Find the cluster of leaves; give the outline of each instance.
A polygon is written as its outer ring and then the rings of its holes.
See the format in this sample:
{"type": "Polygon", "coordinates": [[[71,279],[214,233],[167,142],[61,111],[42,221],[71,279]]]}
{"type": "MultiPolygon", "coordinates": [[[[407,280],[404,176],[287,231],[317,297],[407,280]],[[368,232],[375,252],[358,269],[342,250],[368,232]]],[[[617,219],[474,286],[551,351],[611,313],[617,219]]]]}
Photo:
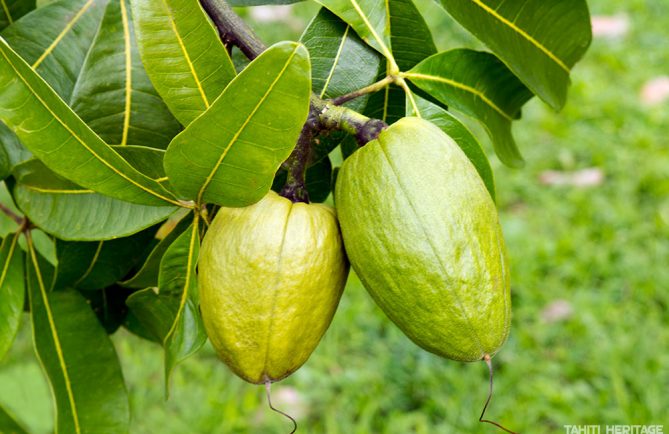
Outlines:
{"type": "MultiPolygon", "coordinates": [[[[483,122],[501,159],[511,166],[523,162],[511,134],[511,121],[519,118],[522,105],[534,94],[557,110],[564,104],[570,69],[587,48],[590,38],[588,12],[584,0],[540,1],[442,0],[442,7],[494,52],[461,49],[438,53],[426,24],[411,0],[325,0],[300,41],[275,44],[249,63],[235,65],[205,12],[190,0],[59,0],[37,9],[31,0],[0,0],[0,174],[6,186],[2,191],[2,209],[11,218],[2,224],[4,238],[0,250],[0,358],[7,352],[16,333],[24,306],[30,311],[36,350],[53,389],[59,432],[126,432],[129,418],[127,395],[114,349],[107,335],[122,327],[164,345],[166,387],[175,364],[196,352],[206,340],[200,319],[195,276],[199,244],[210,215],[217,206],[245,206],[258,201],[271,187],[280,188],[286,176],[279,168],[292,151],[308,114],[312,93],[323,99],[340,97],[391,77],[380,91],[349,101],[346,107],[390,123],[406,115],[420,115],[446,130],[466,152],[494,197],[493,174],[479,143],[448,108],[483,122]]],[[[340,144],[345,156],[354,150],[354,140],[338,132],[328,131],[314,138],[306,185],[313,200],[325,200],[331,189],[333,168],[327,154],[340,144]]]]}

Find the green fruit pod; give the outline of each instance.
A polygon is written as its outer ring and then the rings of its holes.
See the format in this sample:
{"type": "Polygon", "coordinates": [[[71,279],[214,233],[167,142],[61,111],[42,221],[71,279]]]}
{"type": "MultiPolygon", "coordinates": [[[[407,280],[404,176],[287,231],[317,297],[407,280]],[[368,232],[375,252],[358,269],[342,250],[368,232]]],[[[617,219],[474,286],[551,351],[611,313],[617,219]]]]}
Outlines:
{"type": "Polygon", "coordinates": [[[508,269],[503,237],[495,205],[483,182],[466,156],[450,137],[430,122],[417,118],[402,118],[344,161],[338,176],[335,197],[345,247],[352,266],[375,301],[393,322],[420,347],[443,357],[463,361],[475,361],[495,353],[507,339],[510,327],[511,305],[508,269]]]}
{"type": "Polygon", "coordinates": [[[270,191],[262,200],[252,206],[241,208],[220,208],[203,240],[199,262],[199,286],[202,315],[206,331],[219,357],[239,376],[250,383],[258,384],[281,380],[303,365],[316,347],[331,322],[343,290],[349,270],[334,209],[326,205],[294,203],[270,191]]]}

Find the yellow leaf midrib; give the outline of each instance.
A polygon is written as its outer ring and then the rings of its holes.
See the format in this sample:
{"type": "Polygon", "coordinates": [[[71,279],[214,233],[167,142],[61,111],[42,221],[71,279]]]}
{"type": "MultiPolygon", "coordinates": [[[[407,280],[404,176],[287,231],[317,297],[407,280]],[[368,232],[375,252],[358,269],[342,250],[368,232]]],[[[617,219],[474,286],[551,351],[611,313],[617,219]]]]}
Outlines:
{"type": "Polygon", "coordinates": [[[85,271],[82,276],[72,285],[76,287],[78,285],[88,277],[95,267],[103,247],[105,241],[100,240],[97,247],[93,257],[89,265],[85,271]]]}
{"type": "Polygon", "coordinates": [[[49,302],[36,255],[32,240],[28,232],[27,236],[28,244],[28,248],[35,271],[40,294],[43,303],[57,356],[66,388],[67,395],[72,414],[72,419],[74,423],[75,433],[80,434],[81,430],[78,413],[68,369],[64,356],[62,347],[49,302]]]}
{"type": "Polygon", "coordinates": [[[354,8],[356,12],[363,21],[366,27],[369,29],[370,33],[374,39],[379,45],[383,54],[394,67],[396,68],[395,60],[389,48],[378,34],[372,25],[367,16],[362,9],[357,0],[349,0],[354,8]]]}
{"type": "Polygon", "coordinates": [[[244,131],[246,127],[273,90],[277,83],[283,76],[286,70],[292,61],[297,52],[298,47],[296,47],[290,55],[279,73],[271,84],[267,89],[264,94],[231,139],[224,148],[223,152],[207,177],[200,190],[197,197],[197,202],[201,203],[206,190],[212,181],[214,176],[218,171],[222,163],[226,158],[229,151],[244,131]]]}
{"type": "Polygon", "coordinates": [[[186,274],[184,287],[182,292],[178,309],[174,321],[164,339],[163,345],[164,343],[165,347],[168,341],[175,331],[182,314],[190,292],[190,285],[192,278],[192,272],[194,268],[194,258],[195,242],[197,238],[199,227],[199,214],[195,211],[192,226],[192,230],[189,245],[186,274]]]}
{"type": "Polygon", "coordinates": [[[205,93],[204,88],[195,68],[194,64],[191,59],[182,37],[181,36],[178,29],[173,15],[171,9],[166,0],[162,0],[167,16],[168,20],[176,38],[178,44],[184,56],[184,58],[189,68],[206,109],[210,108],[210,103],[205,93]]]}
{"type": "Polygon", "coordinates": [[[14,21],[12,17],[7,4],[5,0],[0,0],[0,3],[2,6],[3,11],[8,20],[8,24],[13,24],[14,21]]]}
{"type": "Polygon", "coordinates": [[[58,123],[83,147],[101,163],[117,175],[141,190],[155,197],[176,205],[181,206],[179,202],[173,199],[167,197],[142,185],[117,169],[112,164],[108,162],[100,156],[91,148],[58,116],[52,111],[50,106],[37,94],[33,88],[18,70],[7,56],[4,50],[0,46],[0,53],[14,71],[16,75],[25,85],[29,89],[31,93],[58,123]]]}
{"type": "Polygon", "coordinates": [[[511,121],[514,119],[506,113],[484,94],[477,89],[462,83],[447,78],[418,73],[404,73],[403,76],[410,79],[425,80],[443,83],[471,93],[480,99],[507,120],[511,121]]]}
{"type": "Polygon", "coordinates": [[[65,26],[63,29],[47,48],[33,64],[31,68],[35,69],[53,52],[55,48],[76,23],[85,13],[90,7],[93,4],[94,0],[88,0],[76,14],[72,18],[65,26]]]}
{"type": "MultiPolygon", "coordinates": [[[[20,232],[20,231],[15,233],[12,237],[11,243],[10,245],[8,254],[2,269],[2,273],[0,275],[0,290],[3,286],[8,273],[9,267],[10,262],[15,249],[20,232]]],[[[5,238],[0,246],[0,252],[4,247],[5,243],[7,239],[5,238]]]]}
{"type": "Polygon", "coordinates": [[[570,68],[549,49],[538,41],[531,35],[500,14],[489,6],[480,0],[469,0],[471,1],[493,17],[520,35],[541,51],[561,68],[568,73],[570,72],[570,68]]]}
{"type": "Polygon", "coordinates": [[[319,97],[322,98],[324,97],[326,93],[330,83],[334,75],[336,69],[339,63],[345,44],[347,40],[350,27],[351,26],[347,25],[338,48],[337,52],[335,56],[334,61],[319,97]]]}
{"type": "Polygon", "coordinates": [[[125,68],[125,102],[121,145],[123,146],[127,145],[130,124],[132,97],[132,58],[130,34],[127,9],[126,7],[125,0],[120,0],[124,40],[125,68]]]}

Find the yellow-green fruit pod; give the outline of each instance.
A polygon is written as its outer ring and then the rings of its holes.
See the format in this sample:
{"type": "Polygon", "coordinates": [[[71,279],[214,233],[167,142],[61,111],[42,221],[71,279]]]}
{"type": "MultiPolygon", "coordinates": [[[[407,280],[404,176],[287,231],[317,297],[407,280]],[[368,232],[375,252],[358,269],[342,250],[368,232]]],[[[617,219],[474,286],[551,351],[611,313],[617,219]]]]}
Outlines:
{"type": "Polygon", "coordinates": [[[329,325],[339,302],[348,273],[348,266],[334,209],[326,205],[294,203],[270,191],[262,200],[252,206],[241,208],[220,208],[204,237],[200,254],[198,271],[201,311],[206,331],[220,358],[240,377],[254,384],[280,380],[298,369],[308,358],[316,347],[329,325]]]}
{"type": "Polygon", "coordinates": [[[419,346],[440,356],[463,361],[478,361],[486,354],[492,355],[503,345],[509,333],[511,308],[508,271],[503,238],[495,205],[474,167],[453,140],[432,123],[416,118],[403,118],[345,160],[338,175],[335,198],[345,245],[352,266],[376,302],[394,323],[419,346]]]}

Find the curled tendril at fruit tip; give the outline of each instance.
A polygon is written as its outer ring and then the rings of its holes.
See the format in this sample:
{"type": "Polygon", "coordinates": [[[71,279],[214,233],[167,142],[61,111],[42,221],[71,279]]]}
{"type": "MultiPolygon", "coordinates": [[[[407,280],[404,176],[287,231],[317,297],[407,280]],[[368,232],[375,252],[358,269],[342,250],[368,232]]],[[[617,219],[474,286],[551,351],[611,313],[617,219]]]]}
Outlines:
{"type": "Polygon", "coordinates": [[[298,426],[296,421],[293,417],[282,411],[274,407],[271,401],[271,380],[267,379],[265,382],[266,393],[268,404],[271,410],[282,415],[287,418],[292,422],[293,428],[290,434],[294,434],[297,430],[298,426]]]}
{"type": "Polygon", "coordinates": [[[493,390],[493,369],[491,360],[491,356],[489,354],[485,354],[482,359],[486,364],[488,368],[489,372],[489,391],[488,396],[481,414],[479,418],[479,422],[484,423],[488,423],[493,425],[503,430],[508,433],[513,434],[519,434],[504,427],[496,422],[489,420],[483,418],[487,409],[492,398],[493,390]]]}

